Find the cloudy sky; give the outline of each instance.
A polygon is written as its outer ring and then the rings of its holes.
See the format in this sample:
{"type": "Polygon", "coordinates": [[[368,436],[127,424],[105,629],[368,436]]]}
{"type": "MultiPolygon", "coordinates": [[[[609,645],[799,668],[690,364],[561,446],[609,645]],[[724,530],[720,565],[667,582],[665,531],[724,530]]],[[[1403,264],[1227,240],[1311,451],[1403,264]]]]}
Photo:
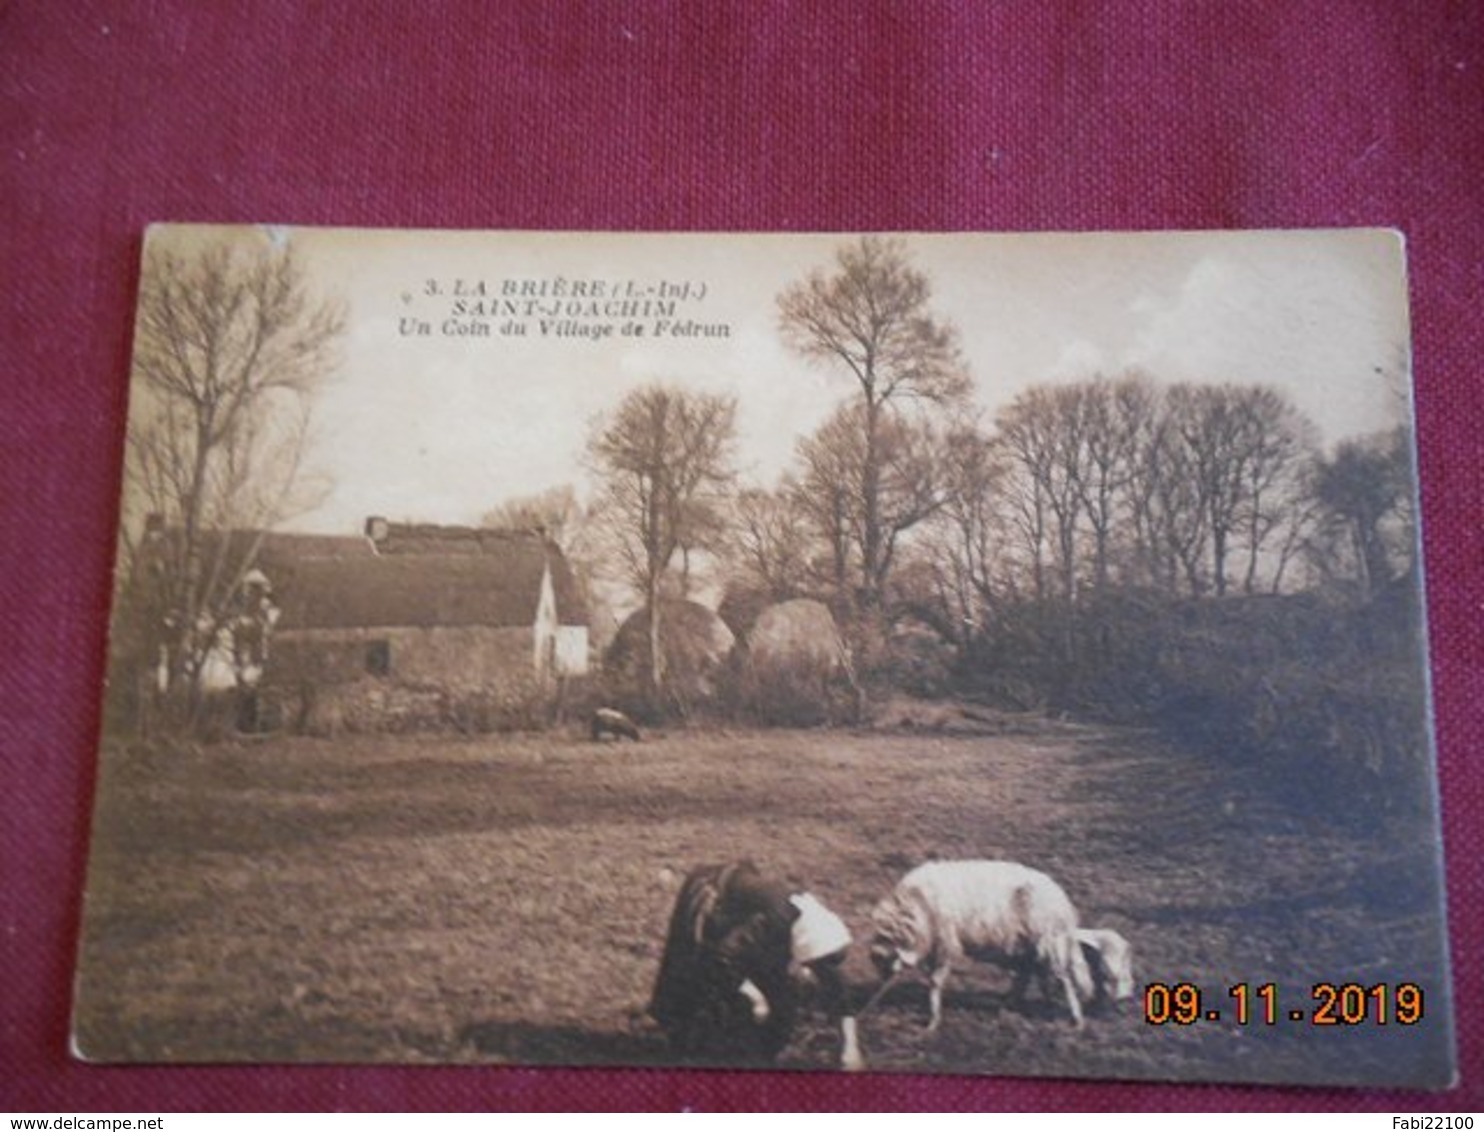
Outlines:
{"type": "MultiPolygon", "coordinates": [[[[785,287],[830,263],[849,236],[458,233],[275,229],[267,236],[292,243],[320,293],[343,298],[351,316],[340,369],[323,388],[317,408],[312,466],[335,484],[322,506],[291,524],[304,530],[353,533],[368,515],[468,524],[500,501],[566,483],[585,488],[581,457],[594,415],[613,409],[627,392],[653,379],[738,397],[742,472],[756,482],[771,483],[791,460],[797,438],[811,431],[853,387],[842,373],[811,364],[787,351],[778,333],[776,297],[785,287]],[[678,296],[672,321],[729,328],[727,338],[654,336],[656,317],[639,317],[645,337],[622,336],[623,319],[581,306],[582,328],[613,324],[610,337],[541,334],[542,312],[572,301],[578,283],[604,287],[602,303],[678,296]],[[454,306],[460,286],[471,303],[504,297],[518,304],[525,337],[501,335],[509,307],[488,319],[489,337],[445,334],[445,323],[471,324],[454,306]]],[[[957,326],[979,403],[988,415],[1028,386],[1141,368],[1164,380],[1263,382],[1282,388],[1320,427],[1326,442],[1391,425],[1408,413],[1405,367],[1408,332],[1402,247],[1394,234],[1376,231],[989,236],[960,234],[904,237],[909,257],[932,280],[934,312],[957,326]]]]}

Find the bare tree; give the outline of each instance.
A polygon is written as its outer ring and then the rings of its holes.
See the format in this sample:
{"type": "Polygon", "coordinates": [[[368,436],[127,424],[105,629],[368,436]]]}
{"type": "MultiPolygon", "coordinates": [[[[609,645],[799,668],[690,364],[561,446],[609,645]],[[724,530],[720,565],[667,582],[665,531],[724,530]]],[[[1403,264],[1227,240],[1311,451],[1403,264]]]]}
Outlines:
{"type": "Polygon", "coordinates": [[[1323,576],[1325,563],[1315,560],[1324,537],[1327,513],[1317,489],[1319,472],[1322,461],[1317,452],[1302,460],[1294,470],[1285,489],[1284,513],[1277,531],[1278,537],[1272,551],[1273,567],[1269,589],[1274,595],[1283,592],[1289,569],[1295,563],[1306,563],[1323,576]]]}
{"type": "Polygon", "coordinates": [[[649,653],[645,676],[647,691],[658,702],[665,685],[664,659],[660,641],[662,584],[678,553],[706,546],[720,532],[724,498],[731,485],[736,403],[732,398],[693,393],[655,383],[630,393],[611,415],[597,419],[588,446],[589,458],[603,481],[598,509],[608,524],[629,579],[646,604],[649,653]]]}
{"type": "Polygon", "coordinates": [[[1127,436],[1127,467],[1123,485],[1123,499],[1129,523],[1130,579],[1141,585],[1157,585],[1169,579],[1170,573],[1161,567],[1164,557],[1156,516],[1158,477],[1162,453],[1170,440],[1161,387],[1145,373],[1131,372],[1118,379],[1113,388],[1115,418],[1127,436]]]}
{"type": "Polygon", "coordinates": [[[1399,428],[1341,442],[1331,458],[1320,461],[1316,469],[1315,494],[1343,535],[1361,591],[1371,597],[1394,578],[1412,569],[1414,534],[1409,433],[1405,428],[1399,428]]]}
{"type": "MultiPolygon", "coordinates": [[[[1093,542],[1093,585],[1099,595],[1108,588],[1122,517],[1130,517],[1136,545],[1140,541],[1139,510],[1135,488],[1139,454],[1150,427],[1150,416],[1157,399],[1151,381],[1136,372],[1113,380],[1098,378],[1078,385],[1070,395],[1082,440],[1080,447],[1067,453],[1070,461],[1066,470],[1074,484],[1093,542]]],[[[1141,549],[1133,547],[1133,557],[1137,562],[1141,549]]]]}
{"type": "Polygon", "coordinates": [[[1207,511],[1194,448],[1178,426],[1177,407],[1166,394],[1165,408],[1142,456],[1140,473],[1147,485],[1145,499],[1149,514],[1158,579],[1170,593],[1180,592],[1181,584],[1192,595],[1204,594],[1208,586],[1203,552],[1206,544],[1207,511]]]}
{"type": "Polygon", "coordinates": [[[133,557],[133,597],[148,606],[167,660],[168,688],[194,704],[198,698],[202,668],[230,619],[264,531],[315,502],[317,485],[302,474],[314,391],[333,366],[344,319],[340,304],[315,297],[292,253],[260,232],[244,238],[199,247],[171,245],[155,234],[147,244],[136,327],[131,402],[125,463],[124,550],[148,550],[133,557]],[[147,549],[139,540],[150,532],[147,549]]]}
{"type": "MultiPolygon", "coordinates": [[[[1005,472],[1000,493],[1010,540],[1004,550],[1005,556],[1029,571],[1031,578],[1031,596],[1037,601],[1043,601],[1049,595],[1048,572],[1046,559],[1050,524],[1046,477],[1039,466],[1039,458],[1034,448],[1018,446],[1014,437],[998,432],[993,439],[1005,472]]],[[[1019,593],[1022,587],[1016,581],[1012,587],[1019,593]]]]}
{"type": "Polygon", "coordinates": [[[1002,488],[1006,470],[991,439],[971,422],[962,422],[946,435],[940,464],[943,507],[934,521],[927,560],[934,575],[948,638],[962,650],[984,629],[985,613],[996,599],[996,567],[1000,557],[1002,488]]]}
{"type": "Polygon", "coordinates": [[[739,492],[735,500],[733,546],[739,571],[747,587],[765,594],[770,601],[777,602],[797,596],[808,588],[809,560],[811,534],[794,482],[786,479],[777,490],[750,488],[739,492]]]}
{"type": "Polygon", "coordinates": [[[931,290],[927,276],[910,266],[902,241],[867,236],[838,250],[833,274],[815,271],[805,280],[786,289],[779,297],[780,324],[786,343],[809,360],[844,371],[857,385],[859,412],[853,420],[860,433],[858,489],[863,600],[872,609],[878,608],[894,537],[882,510],[885,471],[889,460],[888,420],[907,402],[947,405],[963,401],[969,390],[953,327],[932,316],[929,307],[931,290]]]}
{"type": "Polygon", "coordinates": [[[1020,510],[1020,525],[1032,557],[1038,598],[1047,595],[1044,574],[1045,542],[1051,542],[1061,583],[1061,596],[1069,603],[1076,600],[1078,587],[1078,531],[1083,509],[1079,471],[1085,452],[1086,430],[1080,389],[1067,386],[1041,386],[1026,391],[1000,413],[997,419],[999,444],[1020,484],[1011,502],[1020,510]]]}
{"type": "Polygon", "coordinates": [[[1283,531],[1305,523],[1306,471],[1318,450],[1318,430],[1286,397],[1268,386],[1244,389],[1240,404],[1247,418],[1241,464],[1243,484],[1237,519],[1246,544],[1247,561],[1243,579],[1244,593],[1257,593],[1260,564],[1278,555],[1272,569],[1276,578],[1285,564],[1283,531]]]}
{"type": "Polygon", "coordinates": [[[830,587],[844,608],[853,607],[852,591],[861,531],[858,443],[848,424],[837,412],[813,434],[800,440],[796,448],[802,471],[794,487],[795,499],[826,549],[827,569],[830,587]]]}
{"type": "Polygon", "coordinates": [[[1183,456],[1208,540],[1211,577],[1217,596],[1225,595],[1229,584],[1228,563],[1232,550],[1245,538],[1249,552],[1243,587],[1253,592],[1262,548],[1279,523],[1280,484],[1296,473],[1299,463],[1313,447],[1315,430],[1283,394],[1270,387],[1226,385],[1177,385],[1169,390],[1168,402],[1174,429],[1183,443],[1183,456]]]}
{"type": "Polygon", "coordinates": [[[851,608],[857,596],[867,609],[876,609],[891,571],[903,535],[938,511],[943,499],[939,484],[939,456],[936,435],[927,422],[894,415],[883,418],[877,425],[873,456],[867,453],[867,433],[863,423],[864,407],[853,401],[842,405],[814,434],[801,442],[799,452],[805,468],[799,487],[807,511],[814,516],[830,549],[837,594],[851,608]],[[867,467],[874,462],[874,506],[868,513],[864,485],[867,467]],[[856,585],[851,582],[851,564],[855,564],[856,585]]]}
{"type": "Polygon", "coordinates": [[[580,522],[582,512],[571,484],[563,484],[534,494],[507,499],[485,513],[480,520],[481,526],[496,529],[539,531],[565,551],[569,549],[575,528],[580,522]]]}

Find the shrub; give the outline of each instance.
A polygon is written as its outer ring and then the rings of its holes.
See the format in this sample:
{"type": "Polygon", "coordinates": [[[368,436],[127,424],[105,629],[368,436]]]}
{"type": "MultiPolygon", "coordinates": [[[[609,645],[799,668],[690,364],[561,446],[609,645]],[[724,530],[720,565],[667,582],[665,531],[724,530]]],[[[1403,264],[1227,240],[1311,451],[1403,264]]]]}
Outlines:
{"type": "Polygon", "coordinates": [[[766,726],[811,727],[855,719],[855,696],[844,673],[825,670],[807,657],[778,658],[765,665],[739,664],[736,682],[738,712],[752,722],[766,726]]]}
{"type": "Polygon", "coordinates": [[[1367,603],[1309,594],[1172,600],[1134,591],[1110,594],[1072,610],[1029,603],[1004,609],[992,635],[976,642],[955,675],[959,688],[1000,706],[1016,709],[1044,705],[1101,720],[1154,724],[1185,744],[1228,762],[1254,767],[1295,804],[1329,805],[1336,820],[1417,813],[1430,804],[1425,704],[1415,591],[1367,603]]]}
{"type": "Polygon", "coordinates": [[[951,692],[954,656],[952,647],[930,628],[918,622],[894,625],[884,644],[883,651],[873,674],[875,680],[891,688],[924,698],[939,699],[951,692]]]}

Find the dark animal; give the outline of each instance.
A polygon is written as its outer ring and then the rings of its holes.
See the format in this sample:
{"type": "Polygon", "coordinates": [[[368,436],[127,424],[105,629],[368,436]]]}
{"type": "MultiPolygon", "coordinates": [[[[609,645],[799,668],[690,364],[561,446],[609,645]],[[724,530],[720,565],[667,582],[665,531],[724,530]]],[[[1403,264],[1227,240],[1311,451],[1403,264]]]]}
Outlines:
{"type": "Polygon", "coordinates": [[[605,707],[594,710],[591,721],[591,733],[593,741],[599,741],[606,734],[611,735],[620,742],[624,737],[636,742],[641,740],[640,728],[624,713],[615,709],[605,707]]]}
{"type": "Polygon", "coordinates": [[[844,986],[838,970],[850,938],[842,923],[843,944],[825,954],[816,954],[815,940],[828,937],[827,947],[839,942],[838,935],[794,931],[804,907],[810,916],[840,921],[816,902],[761,874],[750,861],[698,867],[687,875],[672,911],[664,951],[649,1009],[677,1054],[685,1060],[737,1065],[771,1063],[789,1042],[807,983],[814,983],[833,1019],[843,1012],[844,986]]]}

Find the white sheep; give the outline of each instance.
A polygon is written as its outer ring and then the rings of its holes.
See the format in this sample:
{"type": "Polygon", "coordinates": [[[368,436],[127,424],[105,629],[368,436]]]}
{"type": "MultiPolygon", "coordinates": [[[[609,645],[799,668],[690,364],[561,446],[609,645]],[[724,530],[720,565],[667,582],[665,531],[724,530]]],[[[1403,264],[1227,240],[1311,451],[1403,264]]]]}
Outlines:
{"type": "Polygon", "coordinates": [[[1044,989],[1052,978],[1061,984],[1075,1026],[1083,1024],[1082,1002],[1092,999],[1096,990],[1078,933],[1077,913],[1063,890],[1048,876],[1026,866],[1005,860],[932,861],[909,872],[871,914],[875,932],[871,956],[885,980],[911,968],[927,973],[930,983],[930,1031],[941,1023],[943,989],[954,963],[967,957],[1008,966],[1015,974],[1012,997],[1021,997],[1032,974],[1040,976],[1044,989]]]}
{"type": "Polygon", "coordinates": [[[1119,1001],[1131,998],[1134,992],[1132,965],[1132,947],[1119,932],[1109,929],[1078,929],[1076,935],[1092,976],[1096,997],[1119,1001]]]}

